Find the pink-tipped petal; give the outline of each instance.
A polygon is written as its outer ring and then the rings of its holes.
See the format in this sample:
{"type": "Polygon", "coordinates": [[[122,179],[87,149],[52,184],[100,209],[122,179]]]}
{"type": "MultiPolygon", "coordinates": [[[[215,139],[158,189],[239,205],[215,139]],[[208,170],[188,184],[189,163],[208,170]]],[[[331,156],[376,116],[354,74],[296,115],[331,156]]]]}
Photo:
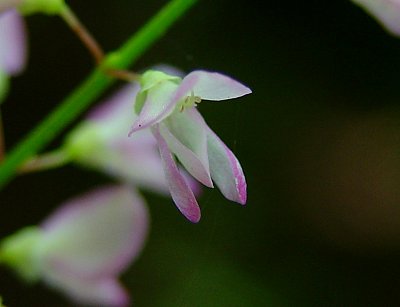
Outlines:
{"type": "Polygon", "coordinates": [[[197,96],[205,100],[212,100],[217,101],[237,98],[253,92],[248,87],[233,79],[220,73],[197,70],[199,71],[194,71],[188,74],[183,80],[175,94],[174,100],[179,100],[186,96],[189,96],[193,92],[195,97],[197,96]]]}
{"type": "Polygon", "coordinates": [[[171,98],[177,87],[176,83],[170,81],[162,82],[154,88],[148,91],[145,103],[144,104],[137,119],[135,120],[129,133],[129,135],[137,131],[148,127],[157,123],[161,121],[165,118],[172,113],[173,109],[168,108],[171,98]]]}
{"type": "Polygon", "coordinates": [[[247,187],[243,171],[239,162],[233,153],[219,138],[211,129],[208,135],[208,146],[211,176],[223,195],[228,199],[237,202],[241,204],[245,204],[247,199],[247,187]]]}
{"type": "Polygon", "coordinates": [[[195,121],[202,122],[207,133],[208,149],[208,154],[210,166],[211,178],[226,198],[241,204],[245,204],[247,200],[247,187],[244,173],[238,160],[233,153],[220,139],[208,126],[196,108],[188,109],[188,115],[195,121]]]}
{"type": "Polygon", "coordinates": [[[118,274],[138,255],[142,248],[147,234],[148,224],[148,217],[146,208],[142,199],[130,188],[120,186],[103,188],[69,201],[52,215],[43,223],[42,227],[46,235],[46,239],[40,249],[44,262],[44,271],[52,271],[56,269],[64,274],[68,274],[84,279],[102,278],[118,274]]]}
{"type": "Polygon", "coordinates": [[[159,125],[155,125],[152,130],[154,135],[157,140],[162,161],[164,166],[165,174],[166,179],[173,199],[177,207],[184,216],[190,221],[195,223],[199,221],[201,216],[200,209],[193,193],[188,184],[180,172],[177,166],[165,140],[161,134],[160,131],[159,125]]]}
{"type": "Polygon", "coordinates": [[[399,20],[400,12],[400,0],[351,0],[355,3],[364,8],[363,9],[373,16],[390,32],[394,35],[400,36],[400,18],[399,20]]]}
{"type": "Polygon", "coordinates": [[[11,75],[17,74],[24,69],[26,62],[26,38],[25,27],[23,19],[15,10],[9,10],[0,14],[0,69],[11,75]]]}

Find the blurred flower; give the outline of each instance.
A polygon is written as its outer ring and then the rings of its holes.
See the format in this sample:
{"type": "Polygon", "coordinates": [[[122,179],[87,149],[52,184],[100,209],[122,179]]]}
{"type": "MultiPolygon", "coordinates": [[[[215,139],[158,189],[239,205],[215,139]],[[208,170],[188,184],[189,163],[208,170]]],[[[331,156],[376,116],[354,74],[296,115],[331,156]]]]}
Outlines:
{"type": "Polygon", "coordinates": [[[8,89],[8,76],[12,76],[18,74],[24,69],[26,61],[26,40],[25,29],[23,19],[15,10],[7,10],[7,11],[0,13],[0,102],[2,97],[4,97],[8,89]]]}
{"type": "MultiPolygon", "coordinates": [[[[93,110],[85,120],[68,135],[63,149],[66,153],[67,158],[87,167],[100,170],[120,180],[152,191],[164,193],[168,192],[167,184],[164,176],[162,164],[160,160],[156,142],[150,131],[144,130],[136,134],[132,139],[128,137],[127,132],[131,124],[132,116],[132,109],[135,97],[139,89],[139,85],[126,85],[115,93],[112,97],[93,110]]],[[[190,186],[199,194],[199,185],[189,175],[185,174],[185,178],[190,186]]]]}
{"type": "Polygon", "coordinates": [[[135,111],[140,115],[135,120],[130,135],[150,126],[158,144],[170,193],[175,203],[184,216],[193,222],[198,222],[200,218],[200,209],[193,193],[178,169],[173,157],[172,152],[189,173],[200,182],[209,187],[213,187],[213,180],[226,198],[241,204],[246,204],[246,183],[242,169],[237,159],[229,149],[208,126],[195,107],[202,99],[218,101],[235,98],[251,93],[250,89],[238,82],[222,74],[203,71],[195,71],[187,75],[183,80],[179,77],[166,74],[160,71],[149,70],[141,76],[141,89],[136,96],[135,111]]]}
{"type": "Polygon", "coordinates": [[[146,237],[148,226],[148,216],[144,202],[133,190],[125,187],[106,187],[69,201],[54,213],[39,227],[28,227],[5,239],[0,247],[0,261],[17,270],[26,280],[31,281],[41,279],[50,286],[62,291],[78,303],[100,306],[127,306],[129,302],[128,295],[119,283],[117,277],[141,251],[146,237]]]}
{"type": "Polygon", "coordinates": [[[355,3],[362,7],[367,12],[376,18],[382,25],[387,30],[394,35],[399,36],[400,34],[400,0],[351,0],[355,3]]]}
{"type": "Polygon", "coordinates": [[[25,66],[26,58],[26,38],[24,22],[22,17],[14,10],[8,10],[0,14],[0,66],[3,71],[10,75],[14,75],[20,73],[25,66]]]}

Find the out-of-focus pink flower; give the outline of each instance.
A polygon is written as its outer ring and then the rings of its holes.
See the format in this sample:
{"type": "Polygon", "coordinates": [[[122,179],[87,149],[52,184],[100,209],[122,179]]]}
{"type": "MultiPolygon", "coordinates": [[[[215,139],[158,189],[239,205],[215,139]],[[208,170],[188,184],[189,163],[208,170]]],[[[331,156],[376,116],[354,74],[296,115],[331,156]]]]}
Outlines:
{"type": "Polygon", "coordinates": [[[388,31],[394,35],[400,36],[400,0],[350,0],[362,7],[367,12],[377,19],[378,22],[388,31]]]}
{"type": "MultiPolygon", "coordinates": [[[[124,86],[108,99],[93,110],[85,120],[68,135],[64,148],[73,161],[85,166],[102,171],[124,182],[163,194],[168,193],[167,183],[164,177],[163,167],[159,155],[156,141],[149,130],[140,131],[133,138],[129,138],[127,133],[131,124],[134,99],[139,89],[137,84],[124,86]]],[[[190,176],[184,173],[186,182],[194,189],[197,195],[200,191],[200,185],[190,176]]]]}
{"type": "Polygon", "coordinates": [[[1,70],[8,75],[16,75],[24,69],[26,62],[26,38],[25,27],[23,19],[14,9],[0,13],[0,70],[1,70]]]}
{"type": "Polygon", "coordinates": [[[144,129],[150,127],[157,141],[169,189],[172,197],[179,210],[192,222],[198,222],[200,218],[200,209],[192,191],[182,176],[175,162],[173,153],[189,173],[200,182],[209,187],[213,187],[213,181],[226,198],[245,205],[247,196],[245,178],[241,167],[236,157],[231,151],[208,126],[195,107],[202,99],[218,101],[236,98],[251,93],[249,88],[227,76],[218,73],[203,71],[195,71],[182,78],[166,74],[162,72],[150,70],[143,74],[141,80],[141,89],[137,95],[135,109],[139,115],[134,121],[130,134],[133,136],[144,129]]]}
{"type": "Polygon", "coordinates": [[[26,228],[3,241],[0,250],[0,260],[18,270],[22,276],[29,280],[41,279],[50,286],[63,292],[68,296],[79,303],[97,306],[127,306],[129,302],[129,296],[117,280],[117,276],[137,257],[143,246],[148,231],[148,215],[144,202],[131,188],[122,187],[106,187],[69,201],[54,213],[39,227],[26,228]]]}

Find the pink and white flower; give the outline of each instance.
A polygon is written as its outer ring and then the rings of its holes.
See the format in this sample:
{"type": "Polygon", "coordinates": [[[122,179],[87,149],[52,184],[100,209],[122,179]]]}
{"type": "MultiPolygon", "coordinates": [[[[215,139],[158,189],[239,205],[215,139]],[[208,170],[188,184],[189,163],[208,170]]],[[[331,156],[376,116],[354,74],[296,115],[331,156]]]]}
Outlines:
{"type": "Polygon", "coordinates": [[[244,205],[247,197],[245,177],[239,162],[232,152],[208,126],[195,107],[202,100],[210,100],[217,101],[237,98],[252,92],[249,88],[227,76],[215,72],[195,71],[182,78],[166,74],[160,71],[149,70],[141,76],[141,88],[136,97],[135,110],[138,115],[134,122],[130,132],[133,136],[138,132],[150,127],[157,141],[169,189],[174,202],[183,215],[191,221],[197,223],[200,219],[200,209],[196,199],[191,189],[182,176],[174,159],[175,155],[189,173],[200,182],[206,186],[213,187],[215,183],[226,198],[244,205]]]}
{"type": "Polygon", "coordinates": [[[148,230],[148,213],[144,202],[141,197],[130,188],[119,186],[102,188],[67,202],[47,219],[38,227],[29,227],[24,229],[3,241],[0,247],[0,261],[16,269],[25,279],[33,281],[41,279],[50,286],[63,292],[72,299],[83,304],[97,306],[129,306],[129,296],[117,279],[118,275],[138,256],[144,244],[148,230]]]}

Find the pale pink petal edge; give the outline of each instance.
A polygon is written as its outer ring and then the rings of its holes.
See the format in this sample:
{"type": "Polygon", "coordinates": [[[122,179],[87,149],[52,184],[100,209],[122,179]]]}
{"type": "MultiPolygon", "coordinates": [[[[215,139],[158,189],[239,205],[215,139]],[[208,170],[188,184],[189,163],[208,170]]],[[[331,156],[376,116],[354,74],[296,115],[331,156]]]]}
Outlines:
{"type": "Polygon", "coordinates": [[[180,172],[176,164],[165,140],[162,136],[158,125],[155,125],[152,130],[154,135],[157,140],[159,147],[161,158],[163,162],[167,182],[173,199],[177,207],[184,216],[191,222],[196,223],[200,220],[201,215],[199,206],[193,192],[188,184],[180,172]]]}

